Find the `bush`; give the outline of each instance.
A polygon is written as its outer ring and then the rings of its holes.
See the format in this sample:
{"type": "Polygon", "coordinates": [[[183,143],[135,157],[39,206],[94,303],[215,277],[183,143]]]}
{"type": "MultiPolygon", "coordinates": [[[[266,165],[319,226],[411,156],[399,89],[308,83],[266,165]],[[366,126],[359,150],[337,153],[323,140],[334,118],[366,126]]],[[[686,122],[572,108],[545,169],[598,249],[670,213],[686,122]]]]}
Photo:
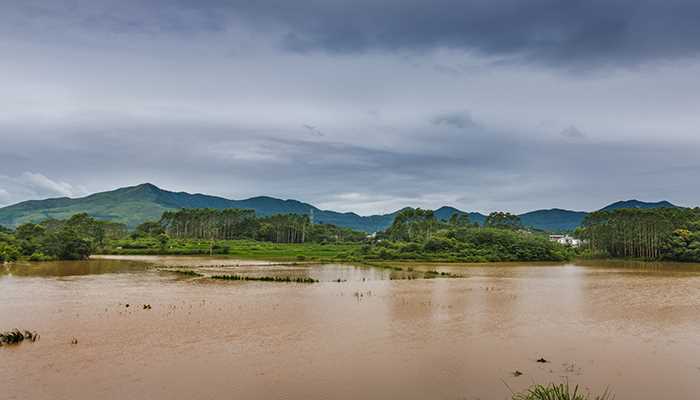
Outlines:
{"type": "Polygon", "coordinates": [[[45,253],[39,252],[35,252],[29,257],[29,261],[49,261],[53,259],[53,257],[43,254],[45,253]]]}
{"type": "Polygon", "coordinates": [[[0,263],[6,262],[15,261],[20,257],[20,252],[19,248],[12,244],[8,243],[4,243],[0,242],[0,263]]]}
{"type": "Polygon", "coordinates": [[[430,252],[434,252],[448,250],[453,247],[452,243],[449,239],[445,238],[432,238],[426,242],[423,247],[425,251],[430,252]]]}

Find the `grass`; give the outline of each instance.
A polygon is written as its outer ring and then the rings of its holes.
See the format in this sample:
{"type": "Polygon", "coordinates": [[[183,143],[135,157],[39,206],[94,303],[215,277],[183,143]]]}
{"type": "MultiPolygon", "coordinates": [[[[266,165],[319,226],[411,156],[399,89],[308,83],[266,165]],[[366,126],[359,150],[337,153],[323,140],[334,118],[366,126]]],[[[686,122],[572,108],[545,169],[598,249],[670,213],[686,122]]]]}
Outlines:
{"type": "MultiPolygon", "coordinates": [[[[325,262],[342,261],[357,261],[354,255],[362,244],[352,243],[324,244],[316,243],[293,243],[289,244],[264,242],[249,240],[223,240],[216,241],[213,250],[214,255],[243,259],[275,261],[321,261],[325,262]]],[[[159,244],[155,238],[143,238],[141,239],[127,239],[111,241],[102,253],[107,254],[142,255],[210,255],[211,241],[201,240],[171,239],[165,249],[161,249],[159,244]]]]}
{"type": "Polygon", "coordinates": [[[579,386],[577,385],[572,388],[568,382],[557,385],[556,384],[544,385],[535,385],[529,388],[525,392],[514,394],[512,398],[514,400],[613,400],[614,396],[607,390],[601,395],[593,397],[589,394],[579,391],[579,386]]]}
{"type": "Polygon", "coordinates": [[[320,282],[312,278],[304,277],[297,278],[287,277],[277,277],[269,276],[257,277],[237,275],[212,275],[211,279],[225,280],[242,281],[255,281],[274,282],[297,283],[315,283],[320,282]]]}
{"type": "Polygon", "coordinates": [[[25,340],[35,342],[39,337],[38,333],[29,331],[27,330],[21,331],[18,329],[13,329],[15,330],[0,333],[0,345],[13,344],[17,344],[25,340]]]}

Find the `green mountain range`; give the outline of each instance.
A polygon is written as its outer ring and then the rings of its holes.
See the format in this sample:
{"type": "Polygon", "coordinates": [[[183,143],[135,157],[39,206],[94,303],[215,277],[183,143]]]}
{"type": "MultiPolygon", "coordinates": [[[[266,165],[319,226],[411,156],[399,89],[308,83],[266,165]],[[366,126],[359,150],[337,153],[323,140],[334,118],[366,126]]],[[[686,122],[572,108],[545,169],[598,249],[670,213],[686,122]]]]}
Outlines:
{"type": "MultiPolygon", "coordinates": [[[[74,199],[64,197],[44,200],[32,200],[5,207],[0,209],[0,225],[12,227],[28,222],[39,222],[50,218],[65,219],[76,213],[86,212],[95,218],[123,223],[132,228],[145,221],[159,219],[164,211],[186,208],[213,208],[217,209],[234,208],[254,209],[259,216],[291,213],[313,215],[314,222],[333,224],[367,232],[381,231],[390,226],[399,210],[389,214],[363,216],[353,213],[343,213],[327,210],[322,210],[310,204],[294,200],[284,200],[263,196],[240,200],[232,200],[220,197],[182,192],[173,192],[161,189],[149,182],[137,186],[127,187],[74,199]]],[[[523,225],[533,228],[553,232],[571,231],[581,224],[588,213],[559,209],[531,211],[520,215],[523,225]]],[[[677,207],[668,202],[648,203],[635,200],[631,200],[611,204],[603,209],[677,207]]],[[[452,214],[464,212],[455,208],[444,206],[435,211],[437,218],[447,220],[452,214]]],[[[474,212],[468,212],[471,221],[483,224],[487,216],[474,212]]]]}

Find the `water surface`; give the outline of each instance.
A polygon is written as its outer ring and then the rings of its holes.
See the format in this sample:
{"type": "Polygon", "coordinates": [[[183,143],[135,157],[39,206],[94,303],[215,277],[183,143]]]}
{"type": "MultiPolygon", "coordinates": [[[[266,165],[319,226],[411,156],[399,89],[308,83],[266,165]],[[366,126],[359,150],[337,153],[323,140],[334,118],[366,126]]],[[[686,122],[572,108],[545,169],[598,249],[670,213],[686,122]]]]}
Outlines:
{"type": "Polygon", "coordinates": [[[16,327],[37,330],[42,335],[39,342],[0,347],[0,384],[4,398],[15,399],[231,399],[283,398],[288,399],[503,399],[534,382],[567,380],[598,391],[610,386],[620,399],[696,399],[700,388],[700,266],[684,264],[643,264],[588,262],[579,265],[501,264],[462,266],[451,264],[412,265],[415,270],[436,270],[464,277],[402,280],[395,270],[347,265],[292,265],[211,258],[175,258],[169,257],[17,265],[0,271],[0,330],[16,327]],[[202,266],[201,271],[243,274],[307,276],[322,281],[315,284],[216,281],[158,271],[154,266],[187,267],[202,266]],[[542,356],[551,362],[543,364],[535,361],[542,356]],[[524,373],[514,378],[514,370],[524,373]]]}

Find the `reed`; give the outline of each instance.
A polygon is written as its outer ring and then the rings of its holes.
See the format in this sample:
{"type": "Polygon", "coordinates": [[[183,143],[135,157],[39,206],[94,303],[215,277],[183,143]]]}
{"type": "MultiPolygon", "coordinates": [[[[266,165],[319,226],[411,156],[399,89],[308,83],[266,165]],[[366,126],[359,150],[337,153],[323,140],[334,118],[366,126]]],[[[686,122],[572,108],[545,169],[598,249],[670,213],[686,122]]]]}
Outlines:
{"type": "Polygon", "coordinates": [[[315,283],[320,282],[312,278],[304,277],[295,278],[291,277],[279,277],[267,276],[259,277],[236,275],[214,275],[209,278],[220,280],[245,281],[256,281],[273,282],[296,283],[315,283]]]}
{"type": "Polygon", "coordinates": [[[606,389],[603,394],[593,397],[589,394],[581,392],[578,385],[571,387],[568,382],[557,385],[556,384],[542,385],[535,385],[526,390],[525,392],[514,394],[512,398],[514,400],[613,400],[614,396],[606,389]]]}

